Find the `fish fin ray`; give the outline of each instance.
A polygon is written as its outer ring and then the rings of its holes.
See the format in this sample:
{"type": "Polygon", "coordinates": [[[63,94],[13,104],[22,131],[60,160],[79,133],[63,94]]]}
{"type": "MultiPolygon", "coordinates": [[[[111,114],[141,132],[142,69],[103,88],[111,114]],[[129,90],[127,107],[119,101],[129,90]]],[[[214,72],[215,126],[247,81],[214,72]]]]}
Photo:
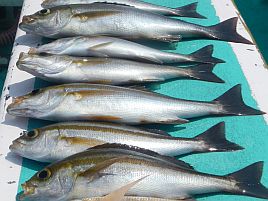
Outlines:
{"type": "Polygon", "coordinates": [[[139,179],[127,184],[120,188],[110,193],[103,198],[103,201],[119,201],[123,200],[124,197],[127,192],[134,186],[138,183],[140,182],[147,177],[149,176],[144,176],[146,177],[143,177],[139,179]]]}
{"type": "Polygon", "coordinates": [[[216,39],[231,42],[249,44],[253,44],[253,43],[239,34],[237,33],[236,29],[237,25],[238,17],[234,17],[215,25],[207,27],[209,29],[208,32],[208,36],[213,39],[216,39]]]}
{"type": "Polygon", "coordinates": [[[214,57],[211,55],[213,55],[213,51],[214,49],[213,45],[209,45],[197,50],[197,51],[190,54],[191,60],[192,61],[200,63],[206,63],[215,64],[220,63],[224,63],[226,62],[222,60],[214,57]]]}
{"type": "Polygon", "coordinates": [[[262,176],[263,170],[263,161],[261,161],[250,165],[240,170],[225,176],[228,179],[235,180],[237,188],[238,186],[240,190],[235,189],[234,191],[230,190],[231,193],[241,194],[242,195],[246,195],[259,198],[268,199],[268,188],[265,187],[260,181],[262,176]]]}
{"type": "Polygon", "coordinates": [[[189,67],[186,69],[190,71],[189,73],[189,77],[193,79],[198,80],[212,82],[221,83],[225,83],[224,81],[215,74],[214,75],[213,70],[215,66],[215,64],[200,64],[200,65],[189,67]]]}
{"type": "Polygon", "coordinates": [[[105,173],[101,173],[101,171],[107,168],[121,160],[122,159],[127,157],[123,157],[114,158],[107,160],[104,161],[99,163],[93,167],[90,168],[86,170],[85,171],[78,174],[77,177],[84,177],[88,178],[89,181],[92,181],[101,177],[109,175],[115,175],[113,174],[105,173]]]}
{"type": "Polygon", "coordinates": [[[173,118],[167,117],[168,118],[163,118],[156,123],[165,124],[184,124],[189,122],[189,120],[177,117],[171,117],[173,118]]]}
{"type": "Polygon", "coordinates": [[[165,131],[158,129],[154,129],[144,128],[143,130],[154,133],[156,133],[156,134],[165,136],[172,137],[170,134],[165,131]]]}
{"type": "Polygon", "coordinates": [[[101,48],[106,47],[112,44],[114,42],[107,42],[103,43],[93,46],[88,49],[92,50],[97,50],[101,48]]]}
{"type": "Polygon", "coordinates": [[[177,160],[176,158],[168,156],[165,156],[155,152],[147,149],[141,148],[134,146],[127,145],[114,143],[106,143],[108,144],[99,145],[88,149],[88,150],[93,149],[119,149],[123,149],[132,151],[137,152],[144,154],[149,155],[156,158],[160,158],[163,160],[173,164],[177,167],[194,170],[194,168],[189,164],[181,160],[177,160]]]}
{"type": "Polygon", "coordinates": [[[265,114],[265,113],[259,110],[258,110],[246,105],[243,100],[241,90],[241,84],[239,84],[233,87],[222,95],[213,101],[217,104],[222,106],[223,107],[219,115],[232,115],[239,116],[256,115],[260,115],[265,114]]]}
{"type": "Polygon", "coordinates": [[[234,143],[227,140],[225,134],[225,124],[226,123],[222,122],[215,125],[206,131],[199,135],[194,138],[195,140],[202,141],[204,142],[206,146],[205,150],[201,150],[201,152],[213,152],[232,151],[240,150],[244,149],[244,148],[234,143]]]}
{"type": "Polygon", "coordinates": [[[195,2],[184,6],[183,6],[176,8],[175,7],[174,15],[180,16],[183,17],[187,17],[203,19],[207,19],[208,18],[202,15],[197,12],[197,8],[198,2],[195,2]]]}

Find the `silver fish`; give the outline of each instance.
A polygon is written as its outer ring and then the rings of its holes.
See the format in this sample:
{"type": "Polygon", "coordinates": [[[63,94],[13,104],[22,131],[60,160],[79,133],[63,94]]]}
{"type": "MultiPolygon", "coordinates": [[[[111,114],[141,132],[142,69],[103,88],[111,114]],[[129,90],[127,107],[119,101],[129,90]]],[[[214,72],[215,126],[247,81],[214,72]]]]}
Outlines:
{"type": "Polygon", "coordinates": [[[62,0],[44,0],[41,5],[44,8],[51,8],[51,7],[67,5],[72,4],[89,4],[98,2],[103,3],[121,4],[124,5],[132,6],[139,9],[156,13],[163,15],[171,16],[188,17],[197,18],[201,18],[205,19],[207,17],[205,17],[196,12],[197,6],[197,2],[186,5],[181,7],[175,8],[171,8],[163,6],[153,4],[137,0],[68,0],[70,1],[62,0]]]}
{"type": "Polygon", "coordinates": [[[48,87],[43,89],[35,90],[31,93],[17,98],[8,106],[7,111],[9,115],[35,118],[54,121],[64,121],[87,120],[107,121],[120,123],[137,124],[155,123],[166,124],[176,124],[188,122],[188,119],[207,116],[242,115],[258,115],[265,114],[244,104],[241,94],[241,85],[237,85],[218,98],[210,102],[192,101],[179,99],[170,97],[156,93],[132,88],[120,87],[108,85],[88,84],[81,84],[68,84],[48,87]]]}
{"type": "Polygon", "coordinates": [[[118,38],[101,36],[95,37],[83,37],[79,36],[81,37],[76,37],[59,39],[50,43],[40,46],[36,48],[31,48],[29,52],[30,54],[39,53],[44,53],[64,55],[77,56],[86,56],[101,57],[106,58],[108,57],[125,59],[132,60],[142,61],[161,64],[166,63],[194,62],[195,63],[221,63],[225,61],[212,57],[213,51],[213,46],[211,45],[205,47],[191,54],[187,55],[169,52],[165,52],[136,43],[118,38]]]}
{"type": "Polygon", "coordinates": [[[175,156],[193,153],[215,152],[228,151],[234,151],[244,149],[240,146],[225,139],[225,126],[223,122],[218,124],[201,134],[192,139],[173,137],[162,131],[154,130],[146,130],[133,127],[107,123],[79,122],[70,122],[68,123],[60,123],[32,130],[33,131],[26,132],[12,143],[10,150],[15,153],[24,157],[43,162],[52,162],[60,160],[72,155],[83,151],[94,146],[109,143],[113,143],[130,145],[148,149],[164,155],[175,156]]]}
{"type": "Polygon", "coordinates": [[[59,83],[89,83],[100,84],[119,85],[143,83],[154,82],[160,82],[172,79],[192,79],[215,82],[224,83],[224,82],[212,72],[215,65],[213,64],[206,64],[184,68],[182,68],[171,66],[167,66],[152,64],[148,64],[132,61],[108,58],[94,58],[74,57],[58,55],[52,55],[44,56],[21,53],[18,61],[17,62],[17,67],[22,70],[47,81],[59,83]]]}
{"type": "Polygon", "coordinates": [[[148,176],[126,192],[126,196],[155,197],[169,199],[189,199],[198,194],[217,193],[228,193],[268,199],[268,189],[260,183],[263,166],[263,162],[259,162],[251,165],[239,171],[222,176],[207,174],[195,171],[192,167],[185,167],[174,164],[169,160],[177,160],[171,158],[161,159],[163,156],[147,150],[120,145],[100,145],[89,150],[72,156],[52,164],[39,171],[29,180],[23,184],[24,196],[30,200],[63,200],[78,199],[104,196],[125,185],[134,180],[148,176]]]}
{"type": "Polygon", "coordinates": [[[58,38],[74,36],[91,36],[102,35],[133,39],[147,39],[168,42],[174,42],[179,41],[183,38],[202,38],[251,44],[253,43],[244,38],[236,32],[236,26],[238,18],[233,18],[216,25],[208,27],[190,23],[181,20],[175,19],[127,6],[102,3],[92,3],[94,4],[80,5],[72,5],[55,7],[48,9],[44,9],[32,15],[24,16],[20,24],[20,28],[28,33],[31,33],[51,38],[58,38]]]}

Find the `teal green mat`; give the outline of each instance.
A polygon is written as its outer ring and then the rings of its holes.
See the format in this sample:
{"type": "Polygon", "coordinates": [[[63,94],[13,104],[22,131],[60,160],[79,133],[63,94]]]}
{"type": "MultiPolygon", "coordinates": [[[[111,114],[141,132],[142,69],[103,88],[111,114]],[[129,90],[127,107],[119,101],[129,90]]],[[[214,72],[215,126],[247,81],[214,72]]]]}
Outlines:
{"type": "MultiPolygon", "coordinates": [[[[245,150],[237,152],[200,154],[184,157],[183,159],[191,164],[199,171],[213,174],[224,175],[238,170],[257,161],[265,161],[265,165],[262,182],[268,186],[268,128],[262,116],[253,116],[249,117],[234,117],[208,118],[196,121],[185,125],[187,129],[180,131],[173,132],[171,135],[185,137],[192,137],[202,132],[219,122],[226,121],[226,132],[227,138],[245,147],[245,150]]],[[[214,99],[235,85],[241,83],[243,91],[243,96],[246,103],[251,106],[257,107],[255,100],[252,98],[247,81],[243,74],[240,66],[229,44],[225,42],[202,40],[197,40],[179,43],[176,52],[183,53],[190,53],[206,45],[213,44],[215,48],[214,56],[218,57],[226,61],[226,64],[221,64],[216,67],[215,72],[227,83],[223,84],[209,83],[197,81],[181,80],[162,84],[158,92],[164,94],[174,97],[196,100],[204,100],[209,101],[214,99]]],[[[209,0],[202,0],[199,4],[198,11],[209,18],[207,20],[187,19],[189,21],[206,25],[211,25],[219,22],[218,16],[216,17],[214,9],[209,0]]],[[[24,159],[21,173],[20,184],[28,179],[38,170],[43,166],[39,163],[24,159]]],[[[227,195],[216,195],[212,196],[199,197],[198,200],[207,201],[235,201],[233,200],[245,201],[262,200],[260,199],[241,196],[227,195]]],[[[148,0],[146,1],[174,7],[197,1],[195,0],[148,0]]],[[[30,120],[29,125],[29,129],[31,129],[45,124],[45,122],[36,120],[30,120]]],[[[36,87],[45,86],[47,83],[36,80],[36,87]]],[[[17,191],[21,192],[21,186],[17,191]]]]}

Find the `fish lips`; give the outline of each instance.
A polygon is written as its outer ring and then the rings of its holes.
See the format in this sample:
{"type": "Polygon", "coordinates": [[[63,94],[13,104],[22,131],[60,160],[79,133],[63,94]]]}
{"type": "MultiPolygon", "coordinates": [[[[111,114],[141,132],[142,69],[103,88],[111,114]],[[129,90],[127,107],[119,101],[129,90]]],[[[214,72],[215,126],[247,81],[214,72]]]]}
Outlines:
{"type": "Polygon", "coordinates": [[[9,115],[16,116],[24,116],[24,117],[28,115],[26,114],[28,114],[30,110],[28,108],[21,106],[21,102],[24,101],[19,99],[19,100],[14,99],[16,100],[7,107],[7,112],[9,115]]]}
{"type": "Polygon", "coordinates": [[[36,200],[36,188],[37,186],[29,182],[26,182],[21,185],[23,189],[23,195],[22,193],[19,197],[19,200],[36,200]]]}
{"type": "Polygon", "coordinates": [[[25,144],[17,139],[17,140],[12,141],[12,143],[9,147],[10,151],[16,153],[22,153],[20,151],[25,145],[25,144]]]}
{"type": "Polygon", "coordinates": [[[30,15],[28,16],[23,16],[21,23],[19,23],[19,28],[26,32],[27,33],[33,33],[35,30],[35,23],[37,19],[36,17],[30,15]]]}

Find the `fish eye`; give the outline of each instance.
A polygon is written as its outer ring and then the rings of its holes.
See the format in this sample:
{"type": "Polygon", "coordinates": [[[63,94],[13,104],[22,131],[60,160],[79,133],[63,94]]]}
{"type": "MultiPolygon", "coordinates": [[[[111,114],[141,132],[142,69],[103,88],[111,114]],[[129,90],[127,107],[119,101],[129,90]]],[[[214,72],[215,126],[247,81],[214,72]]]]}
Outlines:
{"type": "Polygon", "coordinates": [[[31,93],[31,95],[35,95],[39,93],[40,91],[40,89],[35,89],[37,90],[33,90],[31,93]]]}
{"type": "Polygon", "coordinates": [[[37,137],[38,133],[34,131],[30,131],[25,134],[28,138],[33,138],[37,137]]]}
{"type": "Polygon", "coordinates": [[[48,9],[43,9],[39,11],[39,14],[44,15],[48,15],[50,12],[50,10],[48,9]]]}
{"type": "Polygon", "coordinates": [[[37,177],[42,180],[45,180],[50,178],[51,174],[50,170],[46,169],[45,169],[41,171],[37,174],[37,177]]]}

